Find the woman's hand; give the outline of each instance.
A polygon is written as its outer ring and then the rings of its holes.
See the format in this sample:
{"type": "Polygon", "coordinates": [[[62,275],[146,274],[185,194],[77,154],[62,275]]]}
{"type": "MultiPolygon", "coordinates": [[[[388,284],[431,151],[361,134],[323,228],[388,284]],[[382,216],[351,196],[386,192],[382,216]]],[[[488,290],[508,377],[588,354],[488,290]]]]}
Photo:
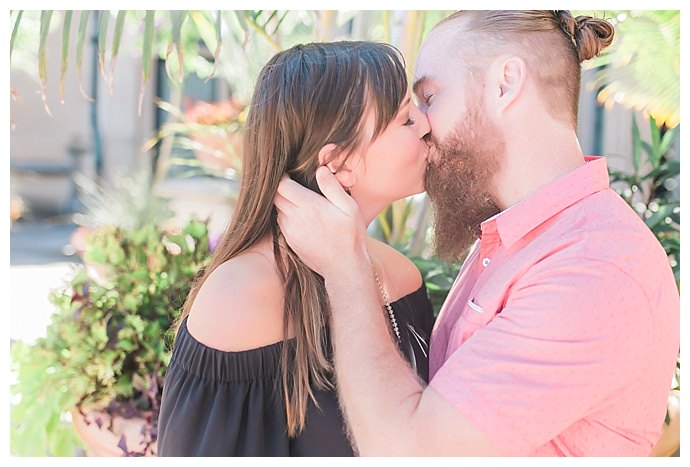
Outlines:
{"type": "Polygon", "coordinates": [[[325,198],[302,186],[285,175],[279,184],[274,203],[278,212],[278,223],[289,246],[297,253],[307,266],[325,278],[338,278],[341,274],[356,273],[357,259],[369,261],[365,244],[366,226],[356,203],[343,189],[340,184],[327,167],[321,166],[316,173],[317,183],[325,198]]]}

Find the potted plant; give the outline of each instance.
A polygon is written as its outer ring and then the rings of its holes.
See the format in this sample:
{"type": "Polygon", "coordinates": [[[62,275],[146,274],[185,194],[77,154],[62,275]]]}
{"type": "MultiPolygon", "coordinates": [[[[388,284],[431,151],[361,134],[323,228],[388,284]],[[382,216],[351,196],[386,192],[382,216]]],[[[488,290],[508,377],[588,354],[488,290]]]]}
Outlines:
{"type": "Polygon", "coordinates": [[[170,359],[171,327],[188,293],[193,278],[207,264],[209,247],[207,222],[193,219],[178,228],[165,228],[151,223],[131,230],[120,227],[105,226],[85,234],[86,259],[102,267],[100,277],[95,279],[84,265],[78,267],[66,288],[52,292],[51,298],[57,309],[44,336],[33,343],[14,342],[10,348],[14,377],[11,387],[11,451],[17,455],[73,455],[79,446],[84,446],[88,455],[155,455],[158,412],[166,369],[170,359]]]}

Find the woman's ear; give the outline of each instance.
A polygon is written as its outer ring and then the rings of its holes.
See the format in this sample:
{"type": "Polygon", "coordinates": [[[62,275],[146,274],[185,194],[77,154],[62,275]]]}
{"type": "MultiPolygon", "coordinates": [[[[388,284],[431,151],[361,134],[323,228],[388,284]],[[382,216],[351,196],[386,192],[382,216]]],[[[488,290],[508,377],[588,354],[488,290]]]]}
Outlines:
{"type": "MultiPolygon", "coordinates": [[[[334,164],[337,157],[337,145],[333,143],[330,143],[323,146],[320,150],[318,154],[318,160],[319,166],[326,165],[329,169],[336,164],[334,164]]],[[[334,169],[330,171],[334,174],[334,169]]]]}
{"type": "Polygon", "coordinates": [[[346,161],[347,154],[338,150],[338,146],[332,142],[322,147],[318,154],[319,165],[325,165],[336,178],[344,188],[351,188],[354,184],[354,173],[348,165],[346,161]]]}

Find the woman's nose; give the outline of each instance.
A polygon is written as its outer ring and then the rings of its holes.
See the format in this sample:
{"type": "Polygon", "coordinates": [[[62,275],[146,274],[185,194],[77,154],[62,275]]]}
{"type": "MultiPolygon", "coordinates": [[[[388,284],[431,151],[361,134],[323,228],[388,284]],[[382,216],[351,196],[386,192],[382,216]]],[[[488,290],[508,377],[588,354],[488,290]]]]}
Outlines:
{"type": "Polygon", "coordinates": [[[411,109],[410,111],[413,115],[413,119],[420,139],[423,139],[426,135],[430,133],[430,125],[426,114],[422,112],[415,106],[411,105],[411,109]]]}

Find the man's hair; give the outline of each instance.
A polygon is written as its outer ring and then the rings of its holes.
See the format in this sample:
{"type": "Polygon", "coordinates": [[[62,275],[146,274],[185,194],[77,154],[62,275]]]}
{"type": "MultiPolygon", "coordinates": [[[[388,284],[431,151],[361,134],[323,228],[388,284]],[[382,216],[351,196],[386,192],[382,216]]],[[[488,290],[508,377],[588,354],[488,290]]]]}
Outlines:
{"type": "Polygon", "coordinates": [[[613,40],[614,28],[608,21],[587,16],[574,17],[566,10],[461,10],[440,21],[436,28],[458,26],[458,33],[451,45],[459,50],[471,77],[477,79],[482,76],[491,60],[500,54],[508,52],[521,56],[535,76],[544,93],[544,100],[548,109],[554,116],[565,118],[576,128],[580,85],[581,63],[600,54],[613,40]]]}

